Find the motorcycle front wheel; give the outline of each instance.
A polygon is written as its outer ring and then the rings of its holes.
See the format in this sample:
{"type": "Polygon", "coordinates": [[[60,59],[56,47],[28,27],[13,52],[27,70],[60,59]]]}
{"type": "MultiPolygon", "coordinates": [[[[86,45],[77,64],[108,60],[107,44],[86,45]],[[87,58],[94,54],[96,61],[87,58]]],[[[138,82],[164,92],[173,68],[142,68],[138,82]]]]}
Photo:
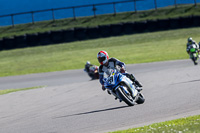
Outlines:
{"type": "MultiPolygon", "coordinates": [[[[126,92],[123,88],[119,87],[116,91],[116,93],[121,99],[122,100],[128,105],[130,106],[134,106],[135,102],[135,101],[131,94],[128,90],[127,88],[126,92]]],[[[124,87],[126,87],[125,85],[124,87]]]]}
{"type": "Polygon", "coordinates": [[[198,65],[198,60],[197,62],[198,58],[198,55],[196,53],[192,53],[194,54],[191,54],[191,58],[194,64],[194,65],[198,65]]]}

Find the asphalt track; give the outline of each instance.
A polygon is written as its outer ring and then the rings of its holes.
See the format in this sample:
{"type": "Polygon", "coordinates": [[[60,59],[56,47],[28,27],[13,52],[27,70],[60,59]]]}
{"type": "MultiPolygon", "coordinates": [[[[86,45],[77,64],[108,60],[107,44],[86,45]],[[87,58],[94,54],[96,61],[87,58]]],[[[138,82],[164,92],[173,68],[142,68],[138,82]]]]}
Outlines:
{"type": "Polygon", "coordinates": [[[140,105],[136,105],[132,107],[128,107],[125,103],[114,100],[114,96],[108,95],[106,91],[102,91],[98,80],[91,80],[83,70],[74,70],[59,72],[26,75],[0,78],[0,89],[18,88],[22,88],[34,86],[47,85],[43,88],[17,92],[4,95],[0,95],[0,133],[93,133],[113,131],[136,127],[150,124],[152,123],[164,121],[192,115],[200,114],[200,66],[194,66],[191,60],[180,60],[178,61],[173,61],[127,65],[127,69],[130,73],[134,73],[138,80],[143,83],[143,93],[146,99],[145,103],[140,105]]]}

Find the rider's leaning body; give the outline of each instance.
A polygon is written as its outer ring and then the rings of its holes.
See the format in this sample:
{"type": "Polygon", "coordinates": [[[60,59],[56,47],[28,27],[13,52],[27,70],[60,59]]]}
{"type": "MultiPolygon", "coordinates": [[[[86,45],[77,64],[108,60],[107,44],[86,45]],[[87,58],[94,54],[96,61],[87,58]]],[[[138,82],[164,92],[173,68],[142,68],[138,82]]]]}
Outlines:
{"type": "Polygon", "coordinates": [[[89,74],[89,68],[94,65],[89,62],[91,61],[87,61],[85,65],[85,67],[84,71],[88,72],[89,74]]]}
{"type": "Polygon", "coordinates": [[[115,69],[117,64],[119,66],[122,68],[125,68],[125,64],[117,59],[115,58],[109,58],[107,62],[106,61],[105,65],[100,65],[99,70],[100,79],[99,79],[101,84],[103,85],[104,84],[103,79],[104,72],[105,72],[110,68],[111,69],[115,69]]]}
{"type": "Polygon", "coordinates": [[[91,71],[90,73],[90,67],[94,66],[92,65],[94,64],[91,64],[88,60],[85,65],[85,67],[84,71],[88,73],[89,76],[93,79],[94,79],[94,75],[91,71]]]}
{"type": "Polygon", "coordinates": [[[189,36],[188,41],[186,45],[186,50],[189,55],[190,50],[189,46],[194,44],[196,47],[196,48],[198,51],[199,53],[199,45],[190,37],[189,36]]]}
{"type": "Polygon", "coordinates": [[[106,88],[104,86],[104,82],[103,80],[104,74],[109,68],[112,69],[116,68],[117,65],[121,67],[121,68],[120,72],[125,75],[130,79],[137,85],[140,87],[142,87],[142,86],[135,78],[132,74],[127,73],[125,67],[125,63],[122,62],[115,58],[109,58],[108,53],[105,51],[100,51],[97,55],[98,60],[101,65],[99,67],[99,80],[102,86],[102,89],[105,90],[106,88]]]}

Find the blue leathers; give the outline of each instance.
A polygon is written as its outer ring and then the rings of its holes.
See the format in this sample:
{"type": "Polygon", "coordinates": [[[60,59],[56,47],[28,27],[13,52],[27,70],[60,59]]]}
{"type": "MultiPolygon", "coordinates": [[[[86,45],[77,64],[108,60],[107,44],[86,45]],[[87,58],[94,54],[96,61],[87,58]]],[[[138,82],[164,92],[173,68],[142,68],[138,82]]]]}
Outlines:
{"type": "Polygon", "coordinates": [[[116,69],[116,65],[121,66],[119,67],[125,68],[125,63],[122,62],[115,58],[110,58],[107,63],[106,65],[100,65],[99,70],[99,80],[102,85],[104,84],[103,78],[104,74],[104,72],[106,72],[108,68],[114,69],[115,67],[116,69]]]}

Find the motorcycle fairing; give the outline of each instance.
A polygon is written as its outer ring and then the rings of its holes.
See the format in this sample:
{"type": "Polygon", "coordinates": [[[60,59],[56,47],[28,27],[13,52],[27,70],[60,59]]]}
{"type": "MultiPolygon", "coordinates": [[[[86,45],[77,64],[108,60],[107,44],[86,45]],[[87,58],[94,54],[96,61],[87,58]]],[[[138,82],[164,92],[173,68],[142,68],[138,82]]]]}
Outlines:
{"type": "Polygon", "coordinates": [[[132,92],[132,96],[135,97],[137,95],[138,91],[136,90],[134,85],[132,85],[132,81],[124,75],[118,72],[115,73],[114,71],[109,77],[104,79],[105,83],[104,86],[109,89],[112,90],[114,89],[115,90],[119,88],[120,86],[128,95],[128,91],[127,88],[121,85],[118,84],[122,82],[125,83],[128,88],[130,88],[130,89],[132,92]]]}
{"type": "MultiPolygon", "coordinates": [[[[132,85],[132,81],[130,79],[123,75],[123,77],[121,81],[122,82],[124,83],[131,89],[133,97],[135,97],[137,95],[138,91],[136,90],[134,85],[132,85]]],[[[122,75],[122,74],[121,73],[121,75],[122,75]]],[[[124,90],[125,90],[125,89],[124,88],[124,90]]]]}

